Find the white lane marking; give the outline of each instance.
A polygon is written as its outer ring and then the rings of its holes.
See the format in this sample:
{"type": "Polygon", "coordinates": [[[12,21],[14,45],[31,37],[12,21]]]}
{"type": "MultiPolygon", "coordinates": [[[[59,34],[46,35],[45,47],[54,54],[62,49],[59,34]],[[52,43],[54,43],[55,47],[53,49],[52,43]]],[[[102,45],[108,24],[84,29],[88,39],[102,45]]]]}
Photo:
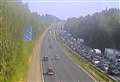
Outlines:
{"type": "MultiPolygon", "coordinates": [[[[93,76],[82,67],[78,64],[77,64],[74,62],[73,62],[72,58],[68,57],[75,65],[81,69],[95,81],[93,82],[98,82],[93,76]]],[[[71,49],[69,47],[66,48],[71,49]]],[[[76,55],[76,52],[72,52],[75,53],[76,55]]],[[[66,45],[65,44],[65,46],[66,46],[66,45]]],[[[66,55],[66,52],[65,53],[66,55]]]]}
{"type": "Polygon", "coordinates": [[[79,65],[77,63],[76,66],[77,66],[81,69],[88,75],[95,81],[93,82],[98,82],[94,77],[83,68],[79,65]]]}
{"type": "MultiPolygon", "coordinates": [[[[43,66],[43,61],[40,61],[40,65],[42,76],[42,82],[44,82],[44,75],[43,77],[44,72],[43,69],[44,71],[43,66]]],[[[41,55],[41,57],[42,57],[42,56],[41,55]]]]}

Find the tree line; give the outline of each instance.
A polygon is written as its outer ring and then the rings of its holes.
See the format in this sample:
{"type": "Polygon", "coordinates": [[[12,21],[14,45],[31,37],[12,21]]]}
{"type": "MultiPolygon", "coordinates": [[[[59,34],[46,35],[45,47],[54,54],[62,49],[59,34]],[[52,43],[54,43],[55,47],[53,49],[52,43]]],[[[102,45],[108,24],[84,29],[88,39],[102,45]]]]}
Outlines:
{"type": "Polygon", "coordinates": [[[20,79],[25,76],[26,70],[28,66],[28,60],[30,56],[30,53],[27,52],[30,52],[32,49],[32,45],[39,36],[45,29],[50,24],[54,22],[60,20],[50,15],[49,14],[49,18],[46,16],[41,16],[36,13],[31,13],[26,4],[24,4],[19,0],[0,0],[0,82],[18,82],[19,80],[20,79]],[[32,27],[33,33],[32,37],[33,37],[32,41],[26,42],[25,42],[23,38],[26,27],[28,27],[30,24],[32,27]],[[47,17],[50,20],[52,21],[47,21],[47,17]],[[41,20],[45,19],[44,20],[44,21],[41,20]],[[54,20],[55,19],[57,20],[54,20]]]}
{"type": "Polygon", "coordinates": [[[92,47],[93,48],[98,48],[102,50],[103,52],[105,48],[111,48],[120,49],[120,37],[119,39],[120,33],[120,10],[116,8],[109,8],[111,9],[106,9],[100,12],[97,12],[91,15],[88,14],[88,15],[84,17],[82,16],[78,18],[69,18],[65,23],[64,29],[68,32],[72,34],[73,37],[78,38],[83,38],[85,40],[85,44],[92,47]]]}

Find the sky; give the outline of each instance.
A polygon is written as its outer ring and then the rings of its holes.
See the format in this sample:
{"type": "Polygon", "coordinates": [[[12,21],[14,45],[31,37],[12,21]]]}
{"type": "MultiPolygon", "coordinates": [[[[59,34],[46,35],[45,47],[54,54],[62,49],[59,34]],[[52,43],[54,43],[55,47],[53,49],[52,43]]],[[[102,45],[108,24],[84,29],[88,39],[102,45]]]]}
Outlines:
{"type": "Polygon", "coordinates": [[[107,9],[110,8],[120,8],[120,0],[22,0],[23,3],[27,3],[29,8],[31,11],[32,12],[36,12],[41,15],[43,15],[48,14],[53,15],[61,19],[66,19],[70,17],[70,18],[72,17],[76,17],[85,16],[89,14],[91,15],[92,14],[96,12],[99,12],[106,9],[107,7],[107,9]]]}

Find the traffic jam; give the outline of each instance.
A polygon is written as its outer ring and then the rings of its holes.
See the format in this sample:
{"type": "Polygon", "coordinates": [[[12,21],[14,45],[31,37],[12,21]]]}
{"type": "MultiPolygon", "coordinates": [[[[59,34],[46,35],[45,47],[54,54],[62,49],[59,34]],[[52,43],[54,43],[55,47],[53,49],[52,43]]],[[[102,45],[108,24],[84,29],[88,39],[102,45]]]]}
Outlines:
{"type": "Polygon", "coordinates": [[[101,71],[105,72],[110,75],[114,75],[116,76],[120,75],[120,51],[116,50],[117,49],[105,48],[104,52],[103,52],[99,49],[95,49],[88,46],[84,43],[84,39],[79,38],[75,38],[69,33],[66,32],[68,31],[64,31],[59,34],[59,39],[63,41],[65,45],[66,45],[74,51],[78,53],[78,54],[86,59],[91,63],[97,67],[101,69],[101,71]]]}

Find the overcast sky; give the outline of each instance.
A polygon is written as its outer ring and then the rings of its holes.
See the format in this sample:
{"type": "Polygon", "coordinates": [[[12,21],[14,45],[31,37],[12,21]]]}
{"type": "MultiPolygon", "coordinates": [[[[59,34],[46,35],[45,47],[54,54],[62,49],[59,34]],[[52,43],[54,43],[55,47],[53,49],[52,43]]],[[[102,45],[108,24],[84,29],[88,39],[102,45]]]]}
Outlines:
{"type": "Polygon", "coordinates": [[[120,8],[119,0],[23,0],[24,3],[28,3],[29,9],[33,12],[38,12],[40,15],[45,14],[49,14],[54,15],[60,18],[61,19],[67,19],[69,17],[77,17],[84,16],[88,14],[93,14],[95,12],[99,12],[107,8],[120,8]]]}

